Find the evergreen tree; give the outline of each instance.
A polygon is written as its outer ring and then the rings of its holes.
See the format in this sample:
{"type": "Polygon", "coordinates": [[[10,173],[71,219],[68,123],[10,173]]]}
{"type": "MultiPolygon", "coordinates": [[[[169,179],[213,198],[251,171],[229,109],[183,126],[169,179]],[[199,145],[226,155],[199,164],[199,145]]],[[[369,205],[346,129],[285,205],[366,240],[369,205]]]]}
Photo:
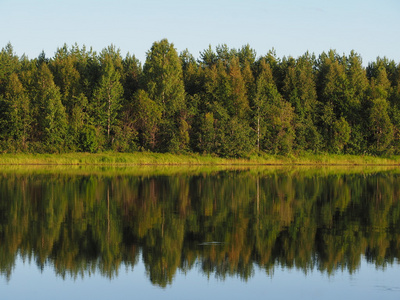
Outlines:
{"type": "Polygon", "coordinates": [[[128,53],[122,62],[123,68],[123,74],[121,78],[121,82],[123,86],[124,92],[124,97],[125,101],[130,101],[137,90],[141,87],[142,75],[142,69],[141,65],[139,61],[135,56],[128,53]]]}
{"type": "Polygon", "coordinates": [[[266,133],[266,122],[268,106],[268,91],[270,86],[274,84],[273,79],[271,68],[265,59],[261,59],[259,63],[259,74],[256,81],[256,91],[255,96],[253,102],[252,109],[254,116],[254,124],[257,140],[257,150],[260,151],[261,140],[262,140],[266,133]]]}
{"type": "Polygon", "coordinates": [[[232,107],[230,114],[236,116],[241,122],[245,123],[249,112],[249,102],[247,97],[246,88],[245,82],[242,75],[239,63],[239,59],[237,57],[233,57],[230,61],[229,66],[229,77],[231,94],[228,100],[228,107],[232,107]]]}
{"type": "Polygon", "coordinates": [[[241,68],[243,68],[247,65],[251,66],[252,65],[255,63],[256,59],[256,52],[255,50],[251,48],[249,44],[247,44],[237,51],[237,56],[238,56],[241,68]]]}
{"type": "Polygon", "coordinates": [[[216,135],[214,125],[215,122],[214,117],[212,112],[208,112],[210,113],[205,113],[204,118],[201,123],[201,125],[199,129],[199,142],[198,147],[202,152],[210,154],[216,153],[216,149],[215,145],[216,141],[216,135]]]}
{"type": "Polygon", "coordinates": [[[66,44],[61,48],[57,49],[54,59],[51,60],[49,66],[51,70],[54,77],[54,82],[59,88],[62,95],[62,101],[68,115],[71,115],[73,109],[76,104],[77,99],[79,94],[83,91],[80,85],[80,75],[78,71],[75,66],[77,59],[75,53],[69,53],[66,44]]]}
{"type": "Polygon", "coordinates": [[[378,155],[389,151],[390,144],[393,139],[393,126],[391,122],[390,118],[388,114],[388,102],[384,99],[379,98],[373,99],[372,105],[370,113],[370,128],[372,135],[372,147],[378,155]]]}
{"type": "Polygon", "coordinates": [[[314,59],[308,52],[296,60],[290,58],[286,61],[282,62],[282,68],[285,73],[285,77],[283,81],[283,97],[293,106],[295,115],[295,122],[296,148],[300,150],[306,150],[319,151],[320,143],[321,138],[316,127],[318,103],[315,82],[315,76],[313,68],[314,59]]]}
{"type": "Polygon", "coordinates": [[[67,118],[65,108],[62,104],[61,98],[61,94],[59,90],[55,85],[51,85],[45,92],[43,100],[42,98],[44,109],[44,127],[43,142],[46,147],[47,151],[54,152],[63,152],[65,149],[65,142],[67,131],[67,118]]]}
{"type": "Polygon", "coordinates": [[[347,95],[348,79],[345,70],[345,66],[338,61],[336,61],[329,65],[328,71],[326,75],[323,89],[322,94],[322,99],[323,103],[332,102],[335,114],[338,117],[346,117],[351,113],[351,109],[347,95]]]}
{"type": "Polygon", "coordinates": [[[149,98],[148,94],[143,90],[138,90],[134,98],[135,98],[133,111],[134,111],[136,127],[137,127],[139,134],[139,142],[142,147],[146,149],[154,151],[157,145],[157,134],[160,126],[162,114],[160,105],[159,105],[149,98]]]}
{"type": "Polygon", "coordinates": [[[295,137],[294,126],[294,114],[293,107],[286,101],[282,97],[279,93],[273,78],[272,71],[268,63],[263,58],[260,62],[261,69],[257,79],[257,88],[253,110],[255,115],[257,138],[257,147],[259,150],[266,151],[273,153],[291,153],[293,146],[293,142],[295,137]]]}
{"type": "Polygon", "coordinates": [[[369,106],[367,102],[369,85],[365,69],[362,65],[362,60],[360,56],[353,51],[352,51],[347,60],[347,69],[348,85],[346,89],[347,98],[349,99],[349,111],[347,116],[347,120],[351,128],[351,135],[347,147],[347,152],[356,154],[357,153],[362,153],[362,149],[366,149],[366,128],[368,128],[368,122],[365,122],[368,118],[365,107],[369,106]]]}
{"type": "Polygon", "coordinates": [[[94,152],[97,150],[97,141],[92,140],[96,136],[94,127],[90,124],[90,120],[88,112],[89,110],[89,103],[87,97],[82,93],[75,98],[74,100],[75,103],[69,116],[68,115],[69,122],[67,144],[68,142],[68,148],[72,150],[78,150],[86,152],[94,152]],[[86,136],[90,136],[90,140],[94,141],[86,141],[85,138],[86,136]],[[88,144],[96,146],[87,146],[88,144]]]}
{"type": "Polygon", "coordinates": [[[61,94],[59,88],[55,85],[52,74],[46,62],[42,62],[39,66],[35,75],[35,88],[36,94],[33,100],[32,107],[32,115],[34,119],[33,131],[35,134],[34,139],[38,142],[37,145],[38,150],[54,152],[60,152],[65,150],[65,142],[67,127],[67,118],[64,106],[61,101],[61,94]]]}
{"type": "Polygon", "coordinates": [[[387,77],[386,68],[380,66],[375,73],[375,77],[371,78],[371,97],[369,121],[370,126],[371,140],[372,147],[377,154],[380,154],[385,152],[389,152],[391,143],[393,139],[393,125],[390,119],[388,110],[389,106],[388,98],[390,94],[391,86],[390,82],[387,77]]]}
{"type": "Polygon", "coordinates": [[[217,60],[217,56],[215,52],[212,49],[211,45],[209,45],[209,46],[207,49],[200,53],[200,65],[204,68],[209,68],[215,64],[216,64],[217,60]]]}
{"type": "MultiPolygon", "coordinates": [[[[183,76],[185,91],[190,97],[194,95],[199,94],[204,91],[204,77],[203,70],[196,61],[194,57],[186,50],[180,54],[180,57],[182,66],[183,76]]],[[[190,102],[186,104],[190,107],[190,102]]]]}
{"type": "Polygon", "coordinates": [[[8,81],[4,97],[0,103],[1,111],[0,123],[1,125],[1,138],[6,142],[4,146],[15,150],[16,151],[27,151],[27,143],[29,139],[31,125],[30,106],[30,101],[16,73],[12,73],[8,81]]]}
{"type": "Polygon", "coordinates": [[[337,118],[334,110],[334,106],[330,101],[322,107],[320,119],[320,128],[324,141],[323,150],[330,153],[342,153],[350,138],[351,130],[350,126],[344,117],[337,118]]]}
{"type": "Polygon", "coordinates": [[[0,55],[0,95],[4,95],[8,82],[9,79],[12,73],[16,73],[18,69],[19,65],[19,61],[17,56],[15,54],[12,46],[10,42],[1,50],[0,55]]]}

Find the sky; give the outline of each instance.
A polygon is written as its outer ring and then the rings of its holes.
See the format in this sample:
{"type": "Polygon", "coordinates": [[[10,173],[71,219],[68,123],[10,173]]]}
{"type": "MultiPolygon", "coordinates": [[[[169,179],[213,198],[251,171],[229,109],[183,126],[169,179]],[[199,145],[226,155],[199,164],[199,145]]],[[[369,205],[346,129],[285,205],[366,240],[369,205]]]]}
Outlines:
{"type": "Polygon", "coordinates": [[[69,47],[76,43],[80,46],[92,47],[97,52],[112,44],[121,50],[122,57],[128,53],[133,54],[143,63],[153,43],[165,38],[172,42],[179,53],[187,48],[195,58],[210,45],[214,50],[217,45],[225,44],[230,48],[240,48],[248,43],[260,57],[273,48],[279,58],[290,56],[297,57],[308,51],[317,55],[334,48],[338,53],[348,55],[352,49],[360,54],[364,64],[375,61],[378,56],[393,59],[396,63],[400,63],[400,0],[196,0],[133,0],[129,1],[115,0],[0,0],[0,48],[4,48],[9,41],[12,45],[15,53],[20,56],[24,54],[32,59],[44,51],[47,57],[53,57],[57,49],[65,44],[69,47]]]}

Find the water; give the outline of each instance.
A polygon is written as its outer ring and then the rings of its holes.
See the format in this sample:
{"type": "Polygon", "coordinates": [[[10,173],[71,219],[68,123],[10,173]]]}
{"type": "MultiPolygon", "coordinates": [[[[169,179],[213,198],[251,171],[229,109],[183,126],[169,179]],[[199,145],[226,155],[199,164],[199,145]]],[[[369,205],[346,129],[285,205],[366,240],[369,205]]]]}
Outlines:
{"type": "Polygon", "coordinates": [[[361,169],[321,168],[245,168],[239,169],[187,168],[103,168],[78,168],[3,168],[0,172],[0,287],[2,299],[87,299],[110,299],[118,295],[118,299],[183,299],[226,298],[237,299],[263,297],[275,299],[331,299],[356,297],[388,299],[398,299],[400,295],[400,265],[400,171],[388,168],[361,169]]]}

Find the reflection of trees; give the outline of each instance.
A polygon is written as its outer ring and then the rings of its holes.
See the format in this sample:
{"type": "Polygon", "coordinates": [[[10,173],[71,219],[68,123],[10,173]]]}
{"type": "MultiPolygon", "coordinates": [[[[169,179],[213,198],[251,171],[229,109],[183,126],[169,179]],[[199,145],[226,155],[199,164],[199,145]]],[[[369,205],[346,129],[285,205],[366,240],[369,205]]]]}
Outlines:
{"type": "Polygon", "coordinates": [[[370,262],[383,267],[400,259],[400,176],[393,172],[367,173],[318,173],[314,171],[266,172],[220,171],[213,174],[180,174],[173,176],[161,176],[50,175],[30,174],[26,175],[4,174],[0,177],[0,271],[9,279],[18,253],[25,259],[33,259],[41,268],[50,263],[61,276],[85,276],[97,271],[110,278],[118,274],[121,265],[135,266],[141,251],[149,278],[155,284],[163,286],[171,283],[177,270],[187,271],[198,265],[205,274],[224,278],[228,276],[239,276],[245,280],[252,276],[255,264],[270,273],[278,265],[308,271],[315,268],[330,274],[339,268],[354,272],[359,267],[362,254],[370,262]]]}

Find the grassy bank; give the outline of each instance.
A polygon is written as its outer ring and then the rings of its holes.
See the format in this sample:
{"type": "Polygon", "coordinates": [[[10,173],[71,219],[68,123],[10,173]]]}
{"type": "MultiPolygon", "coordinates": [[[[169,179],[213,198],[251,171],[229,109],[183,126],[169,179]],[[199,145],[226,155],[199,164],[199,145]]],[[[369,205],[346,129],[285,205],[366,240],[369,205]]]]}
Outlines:
{"type": "Polygon", "coordinates": [[[259,156],[254,155],[249,158],[233,159],[220,158],[208,155],[188,154],[166,154],[141,152],[133,153],[108,153],[98,153],[94,154],[82,153],[48,154],[0,154],[0,165],[400,165],[400,157],[384,157],[362,156],[322,154],[317,155],[311,154],[307,154],[296,156],[273,156],[267,155],[259,156]]]}

